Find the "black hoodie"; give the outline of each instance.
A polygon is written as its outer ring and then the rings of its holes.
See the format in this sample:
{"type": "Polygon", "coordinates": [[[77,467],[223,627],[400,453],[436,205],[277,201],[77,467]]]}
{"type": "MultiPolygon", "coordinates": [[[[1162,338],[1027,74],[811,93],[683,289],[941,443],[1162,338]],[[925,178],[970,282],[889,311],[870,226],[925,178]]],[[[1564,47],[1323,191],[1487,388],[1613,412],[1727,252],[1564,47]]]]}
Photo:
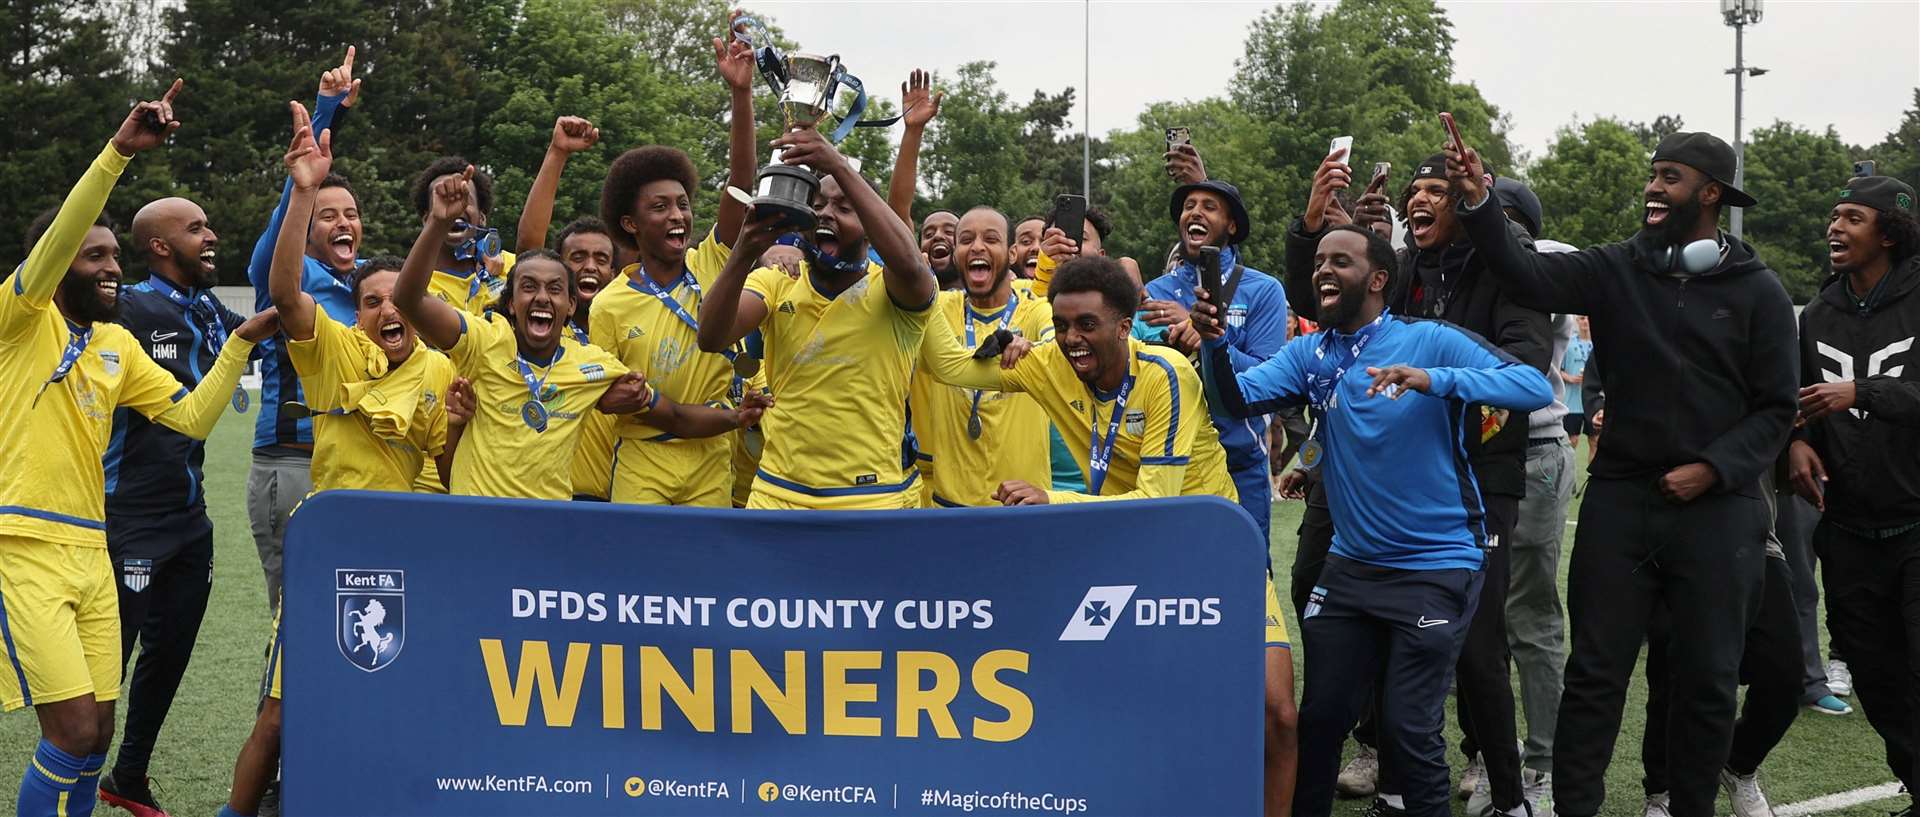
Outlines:
{"type": "Polygon", "coordinates": [[[1800,316],[1800,381],[1802,385],[1849,380],[1856,382],[1856,401],[1853,410],[1833,413],[1808,424],[1798,433],[1810,442],[1821,458],[1829,479],[1825,494],[1826,518],[1851,528],[1871,530],[1898,527],[1920,521],[1920,353],[1913,349],[1920,327],[1920,257],[1913,257],[1889,271],[1883,290],[1863,306],[1852,298],[1845,278],[1830,282],[1800,316]]]}
{"type": "MultiPolygon", "coordinates": [[[[1498,283],[1482,272],[1483,261],[1474,247],[1463,240],[1446,247],[1425,251],[1409,246],[1397,249],[1399,272],[1389,284],[1387,298],[1388,309],[1407,318],[1439,318],[1486,339],[1515,358],[1545,373],[1552,358],[1551,329],[1547,314],[1517,305],[1503,294],[1498,283]]],[[[1469,415],[1475,424],[1464,443],[1482,493],[1523,498],[1526,481],[1525,459],[1529,428],[1528,416],[1474,404],[1469,415]]],[[[1286,233],[1285,286],[1293,311],[1317,322],[1318,297],[1312,283],[1313,261],[1320,235],[1307,234],[1303,221],[1297,218],[1286,233]]],[[[1532,245],[1523,228],[1513,224],[1510,231],[1526,246],[1532,245]]]]}
{"type": "Polygon", "coordinates": [[[1717,473],[1713,490],[1759,496],[1759,478],[1784,446],[1797,409],[1798,369],[1792,305],[1778,279],[1743,241],[1721,234],[1726,251],[1716,268],[1694,276],[1675,271],[1666,261],[1667,249],[1642,230],[1627,240],[1572,253],[1536,253],[1523,247],[1506,229],[1506,217],[1490,196],[1479,208],[1456,210],[1485,264],[1514,302],[1540,310],[1589,315],[1596,356],[1608,361],[1605,437],[1590,471],[1599,478],[1655,480],[1676,467],[1703,461],[1717,473]]]}

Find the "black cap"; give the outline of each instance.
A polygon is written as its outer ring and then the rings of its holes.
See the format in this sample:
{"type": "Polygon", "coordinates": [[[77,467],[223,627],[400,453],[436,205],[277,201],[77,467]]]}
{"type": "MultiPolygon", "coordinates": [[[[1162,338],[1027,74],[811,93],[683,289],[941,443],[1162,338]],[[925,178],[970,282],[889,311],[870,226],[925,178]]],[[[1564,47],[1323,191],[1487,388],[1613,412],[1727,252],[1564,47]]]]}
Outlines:
{"type": "Polygon", "coordinates": [[[1895,178],[1886,176],[1853,177],[1839,194],[1837,203],[1850,202],[1861,204],[1882,212],[1904,211],[1914,213],[1915,192],[1912,187],[1895,178]]]}
{"type": "Polygon", "coordinates": [[[1537,196],[1524,184],[1514,179],[1503,177],[1495,179],[1493,193],[1503,208],[1512,208],[1520,213],[1523,226],[1530,235],[1537,237],[1542,228],[1543,208],[1537,196]]]}
{"type": "Polygon", "coordinates": [[[1170,200],[1170,217],[1178,224],[1185,200],[1191,192],[1206,191],[1220,195],[1228,202],[1230,214],[1237,227],[1236,234],[1228,240],[1228,244],[1238,244],[1248,238],[1251,226],[1249,214],[1237,187],[1227,182],[1209,179],[1200,182],[1182,185],[1175,189],[1170,200]]]}
{"type": "Polygon", "coordinates": [[[1750,207],[1757,204],[1757,200],[1734,185],[1738,160],[1732,148],[1726,142],[1706,132],[1675,132],[1663,138],[1654,151],[1652,162],[1671,161],[1686,165],[1700,171],[1724,189],[1723,203],[1729,206],[1750,207]]]}
{"type": "Polygon", "coordinates": [[[1410,181],[1415,181],[1423,179],[1436,179],[1447,180],[1447,158],[1445,153],[1436,153],[1421,162],[1417,168],[1410,181]]]}

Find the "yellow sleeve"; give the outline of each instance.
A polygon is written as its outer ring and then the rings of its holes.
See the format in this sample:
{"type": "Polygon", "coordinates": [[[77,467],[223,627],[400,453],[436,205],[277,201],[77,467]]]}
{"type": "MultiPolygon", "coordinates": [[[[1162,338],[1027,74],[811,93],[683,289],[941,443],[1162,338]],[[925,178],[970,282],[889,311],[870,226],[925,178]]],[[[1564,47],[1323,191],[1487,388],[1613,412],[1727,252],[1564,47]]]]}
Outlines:
{"type": "Polygon", "coordinates": [[[768,302],[770,314],[773,308],[773,301],[777,299],[791,281],[783,270],[772,267],[761,267],[750,273],[743,287],[744,292],[756,295],[768,302]]]}
{"type": "MultiPolygon", "coordinates": [[[[589,308],[588,337],[591,344],[609,352],[617,354],[616,334],[618,321],[611,308],[601,308],[608,300],[601,298],[596,298],[589,308]]],[[[606,288],[611,289],[615,284],[609,283],[606,288]]]]}
{"type": "MultiPolygon", "coordinates": [[[[194,438],[204,440],[211,432],[230,401],[241,375],[247,367],[254,343],[232,334],[224,345],[214,365],[196,387],[183,399],[172,404],[156,414],[147,409],[135,406],[154,421],[194,438]]],[[[143,353],[135,356],[140,362],[135,367],[148,366],[171,382],[171,377],[143,353]]]]}
{"type": "Polygon", "coordinates": [[[712,227],[697,247],[686,254],[686,265],[703,287],[708,286],[718,276],[730,259],[733,249],[718,240],[712,227]]]}
{"type": "MultiPolygon", "coordinates": [[[[446,390],[452,379],[451,365],[443,361],[434,361],[427,374],[426,387],[436,398],[424,409],[424,425],[421,430],[423,444],[421,448],[429,458],[437,457],[444,452],[447,439],[447,417],[445,407],[446,390]]],[[[414,354],[438,354],[424,348],[417,348],[414,354]]]]}
{"type": "MultiPolygon", "coordinates": [[[[1120,494],[1098,496],[1077,492],[1048,491],[1049,504],[1170,497],[1181,495],[1198,422],[1210,422],[1198,401],[1199,381],[1190,366],[1168,366],[1164,374],[1150,363],[1143,366],[1142,381],[1156,384],[1140,398],[1153,398],[1139,404],[1146,414],[1139,467],[1134,489],[1120,494]]],[[[1105,426],[1103,421],[1095,429],[1104,434],[1105,426]]]]}
{"type": "Polygon", "coordinates": [[[313,336],[306,340],[289,340],[286,344],[289,357],[301,382],[307,404],[318,411],[339,408],[340,386],[365,366],[365,355],[353,345],[353,338],[344,333],[360,331],[349,328],[330,317],[323,309],[315,309],[313,336]]]}
{"type": "Polygon", "coordinates": [[[1051,279],[1058,265],[1057,263],[1043,252],[1036,250],[1037,258],[1034,277],[1031,288],[1035,296],[1043,300],[1047,299],[1051,279]]]}
{"type": "Polygon", "coordinates": [[[118,153],[110,143],[105,146],[70,192],[47,230],[31,249],[25,261],[0,293],[0,334],[11,338],[31,324],[24,317],[45,308],[73,262],[86,235],[101,212],[120,175],[131,159],[118,153]]]}
{"type": "Polygon", "coordinates": [[[510,334],[513,330],[503,317],[490,313],[483,315],[461,313],[462,327],[459,338],[445,353],[457,373],[472,379],[483,369],[489,351],[503,331],[510,334]]]}
{"type": "Polygon", "coordinates": [[[1039,365],[1036,359],[1038,347],[1019,362],[1013,370],[1002,369],[998,357],[975,361],[971,352],[957,340],[944,320],[924,330],[919,349],[919,362],[928,374],[941,383],[967,388],[1013,392],[1027,391],[1027,378],[1034,375],[1039,365]]]}

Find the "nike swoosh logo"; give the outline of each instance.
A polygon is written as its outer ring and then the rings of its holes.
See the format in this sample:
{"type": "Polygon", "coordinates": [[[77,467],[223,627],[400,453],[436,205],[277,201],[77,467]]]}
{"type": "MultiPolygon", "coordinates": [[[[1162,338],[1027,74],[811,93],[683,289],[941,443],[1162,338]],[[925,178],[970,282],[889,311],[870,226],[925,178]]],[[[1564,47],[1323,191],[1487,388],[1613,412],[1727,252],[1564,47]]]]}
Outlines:
{"type": "Polygon", "coordinates": [[[159,342],[174,338],[179,333],[171,331],[167,332],[153,331],[150,336],[152,342],[159,342]]]}
{"type": "Polygon", "coordinates": [[[1436,620],[1428,619],[1422,615],[1416,623],[1416,626],[1423,629],[1450,623],[1448,620],[1436,620]]]}

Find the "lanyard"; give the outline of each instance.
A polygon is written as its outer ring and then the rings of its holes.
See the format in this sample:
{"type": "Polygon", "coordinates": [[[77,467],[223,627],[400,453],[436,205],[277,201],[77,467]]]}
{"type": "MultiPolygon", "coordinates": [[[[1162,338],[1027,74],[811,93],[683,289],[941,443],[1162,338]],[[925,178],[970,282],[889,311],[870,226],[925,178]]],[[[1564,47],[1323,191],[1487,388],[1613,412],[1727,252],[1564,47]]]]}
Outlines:
{"type": "MultiPolygon", "coordinates": [[[[698,333],[700,327],[696,318],[670,294],[672,289],[684,285],[690,289],[697,299],[703,294],[700,286],[691,272],[685,270],[672,288],[662,288],[641,268],[639,279],[640,288],[646,293],[655,297],[661,304],[686,325],[698,333]]],[[[721,351],[722,356],[731,363],[735,360],[739,353],[735,348],[729,348],[721,351]]]]}
{"type": "MultiPolygon", "coordinates": [[[[984,431],[979,412],[979,408],[984,392],[975,388],[972,392],[967,429],[970,439],[979,439],[984,431]]],[[[969,304],[963,304],[966,347],[970,349],[976,346],[974,321],[976,316],[986,320],[993,320],[992,316],[977,315],[969,304]]],[[[1018,292],[1009,292],[1009,301],[999,316],[998,330],[1006,330],[1010,325],[1019,302],[1018,292]]]]}
{"type": "Polygon", "coordinates": [[[1338,350],[1337,358],[1329,363],[1329,351],[1336,339],[1336,333],[1329,328],[1314,350],[1315,359],[1309,369],[1308,384],[1308,396],[1314,408],[1322,412],[1329,410],[1337,390],[1337,385],[1365,348],[1384,326],[1390,314],[1384,309],[1377,318],[1351,336],[1352,342],[1338,350]]]}
{"type": "Polygon", "coordinates": [[[552,367],[557,361],[559,350],[555,351],[555,359],[546,364],[546,370],[536,379],[531,366],[525,358],[516,353],[516,361],[521,375],[530,392],[530,399],[536,403],[540,402],[541,394],[552,371],[552,367]]]}
{"type": "Polygon", "coordinates": [[[1090,427],[1090,457],[1088,471],[1088,493],[1098,496],[1109,469],[1117,434],[1123,418],[1126,404],[1135,379],[1130,373],[1122,383],[1117,392],[1104,443],[1099,436],[1097,427],[1090,427]]]}
{"type": "Polygon", "coordinates": [[[590,343],[588,332],[580,327],[575,321],[568,321],[568,327],[577,342],[583,345],[589,345],[590,343]]]}
{"type": "Polygon", "coordinates": [[[48,386],[60,382],[66,378],[89,344],[93,330],[90,325],[84,328],[75,327],[70,323],[71,336],[63,351],[61,359],[47,381],[42,384],[34,399],[35,403],[48,386]]]}
{"type": "Polygon", "coordinates": [[[225,343],[228,332],[220,315],[218,307],[213,303],[210,295],[203,290],[195,297],[172,286],[170,282],[162,280],[158,287],[173,303],[186,310],[190,317],[202,320],[204,328],[206,323],[211,323],[211,331],[207,338],[209,349],[216,351],[225,343]],[[195,310],[195,306],[203,309],[204,313],[195,310]]]}

